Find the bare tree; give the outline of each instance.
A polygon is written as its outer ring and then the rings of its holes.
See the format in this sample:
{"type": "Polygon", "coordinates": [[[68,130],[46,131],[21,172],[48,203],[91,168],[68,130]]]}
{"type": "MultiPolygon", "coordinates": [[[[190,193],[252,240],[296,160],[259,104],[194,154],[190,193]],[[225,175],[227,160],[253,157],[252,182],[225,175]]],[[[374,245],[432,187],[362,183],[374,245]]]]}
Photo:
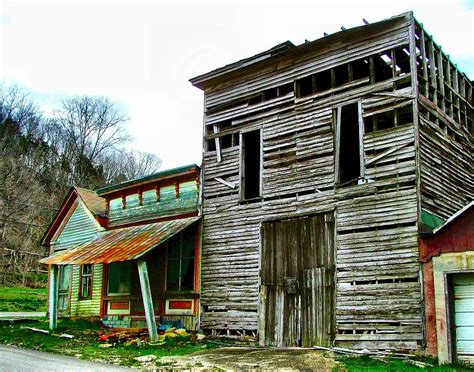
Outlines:
{"type": "Polygon", "coordinates": [[[100,167],[105,180],[109,184],[121,182],[137,178],[151,174],[158,171],[162,163],[161,159],[155,154],[133,150],[124,150],[120,151],[109,151],[100,157],[100,167]]]}
{"type": "Polygon", "coordinates": [[[8,86],[0,82],[0,126],[4,127],[9,122],[14,122],[20,132],[26,135],[31,135],[35,133],[38,127],[41,117],[41,113],[38,107],[30,98],[28,94],[23,91],[16,85],[8,86]]]}
{"type": "Polygon", "coordinates": [[[78,185],[91,187],[95,185],[91,181],[89,175],[96,165],[99,157],[105,151],[125,143],[129,139],[124,127],[127,120],[126,116],[119,111],[115,104],[105,97],[93,97],[84,96],[63,100],[62,109],[56,113],[56,123],[61,127],[64,138],[64,153],[70,161],[72,182],[78,185]]]}

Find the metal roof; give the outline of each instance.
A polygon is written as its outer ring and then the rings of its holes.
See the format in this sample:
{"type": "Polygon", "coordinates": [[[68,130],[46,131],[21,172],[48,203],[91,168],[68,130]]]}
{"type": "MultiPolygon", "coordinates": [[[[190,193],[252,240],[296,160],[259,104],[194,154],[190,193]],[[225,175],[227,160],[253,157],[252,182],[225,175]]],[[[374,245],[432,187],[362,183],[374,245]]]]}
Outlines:
{"type": "Polygon", "coordinates": [[[39,261],[46,264],[101,264],[138,259],[148,252],[178,233],[198,220],[201,217],[190,217],[124,228],[111,230],[93,241],[83,244],[76,248],[64,251],[58,252],[39,261]]]}
{"type": "Polygon", "coordinates": [[[94,191],[74,186],[74,188],[80,198],[84,203],[89,210],[96,216],[100,214],[105,213],[106,209],[106,200],[98,195],[94,191]]]}
{"type": "Polygon", "coordinates": [[[102,195],[107,194],[113,191],[124,189],[152,181],[158,180],[172,176],[179,176],[180,174],[192,171],[199,171],[200,167],[195,164],[191,164],[175,168],[166,170],[151,174],[147,176],[143,177],[104,187],[96,190],[97,195],[102,195]]]}

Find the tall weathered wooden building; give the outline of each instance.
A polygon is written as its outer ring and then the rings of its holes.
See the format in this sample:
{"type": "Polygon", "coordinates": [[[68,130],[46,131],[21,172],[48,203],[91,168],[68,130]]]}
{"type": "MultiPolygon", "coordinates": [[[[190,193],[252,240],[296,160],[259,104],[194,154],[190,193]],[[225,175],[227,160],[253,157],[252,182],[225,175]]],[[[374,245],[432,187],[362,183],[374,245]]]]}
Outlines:
{"type": "Polygon", "coordinates": [[[473,199],[472,149],[473,119],[472,83],[454,64],[409,12],[383,21],[346,30],[297,46],[288,41],[264,52],[191,79],[192,84],[204,91],[203,212],[201,299],[200,326],[217,334],[258,334],[262,345],[305,345],[336,343],[340,346],[353,347],[414,349],[424,346],[424,316],[422,282],[419,258],[419,233],[433,228],[473,199]]]}

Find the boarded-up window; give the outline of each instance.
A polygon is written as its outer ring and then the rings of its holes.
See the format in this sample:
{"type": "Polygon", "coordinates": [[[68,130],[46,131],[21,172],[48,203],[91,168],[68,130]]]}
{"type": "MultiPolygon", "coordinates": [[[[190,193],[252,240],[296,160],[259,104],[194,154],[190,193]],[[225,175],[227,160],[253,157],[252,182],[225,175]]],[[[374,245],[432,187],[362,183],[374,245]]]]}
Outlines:
{"type": "Polygon", "coordinates": [[[92,265],[90,264],[84,264],[86,265],[82,265],[80,270],[81,274],[80,279],[80,299],[88,299],[92,298],[92,265]]]}
{"type": "Polygon", "coordinates": [[[108,295],[123,294],[130,294],[131,274],[131,261],[125,262],[119,262],[113,263],[108,266],[108,295]]]}
{"type": "Polygon", "coordinates": [[[168,261],[167,264],[167,279],[166,286],[168,291],[192,291],[194,288],[194,270],[195,248],[196,237],[194,228],[190,228],[172,238],[167,244],[168,261]]]}
{"type": "Polygon", "coordinates": [[[242,133],[241,174],[241,199],[244,200],[252,199],[260,197],[261,193],[261,134],[260,130],[250,131],[251,132],[242,133]]]}
{"type": "Polygon", "coordinates": [[[337,112],[337,142],[338,146],[337,151],[337,180],[340,185],[357,179],[362,176],[361,171],[362,156],[360,138],[361,123],[358,102],[340,107],[337,112]]]}

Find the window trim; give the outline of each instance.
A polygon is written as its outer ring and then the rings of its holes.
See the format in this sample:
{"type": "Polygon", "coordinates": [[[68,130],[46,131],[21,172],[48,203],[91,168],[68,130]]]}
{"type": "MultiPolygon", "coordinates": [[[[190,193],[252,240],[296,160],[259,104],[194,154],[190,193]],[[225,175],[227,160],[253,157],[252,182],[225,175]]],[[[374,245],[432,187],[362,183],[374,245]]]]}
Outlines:
{"type": "Polygon", "coordinates": [[[257,201],[261,200],[263,193],[263,130],[262,126],[257,128],[241,130],[239,134],[239,201],[242,202],[257,201]],[[245,193],[244,178],[245,168],[244,155],[245,147],[243,138],[245,134],[257,131],[259,131],[260,141],[260,152],[259,156],[260,160],[259,177],[259,196],[252,198],[245,198],[245,193]]]}
{"type": "Polygon", "coordinates": [[[130,266],[129,288],[129,292],[115,293],[111,293],[109,292],[110,280],[111,277],[110,272],[110,266],[120,262],[114,262],[107,265],[106,270],[107,273],[106,278],[106,296],[117,297],[123,296],[127,296],[131,295],[132,287],[132,262],[130,261],[121,261],[124,262],[128,262],[130,266]]]}
{"type": "Polygon", "coordinates": [[[335,109],[336,120],[335,141],[335,186],[342,186],[340,179],[340,147],[341,123],[341,119],[342,107],[350,105],[357,104],[358,116],[359,147],[359,176],[357,179],[351,180],[348,182],[358,181],[365,178],[365,167],[364,144],[364,136],[365,132],[363,116],[362,103],[361,100],[346,102],[344,104],[338,105],[335,109]]]}
{"type": "Polygon", "coordinates": [[[166,242],[166,259],[165,282],[165,292],[169,294],[170,293],[180,293],[178,294],[187,293],[195,293],[196,289],[196,274],[197,276],[196,267],[196,263],[197,241],[198,237],[197,234],[197,230],[193,230],[194,241],[193,250],[193,257],[183,257],[182,254],[182,249],[183,233],[185,230],[180,232],[180,251],[179,258],[172,258],[172,260],[180,261],[179,268],[179,275],[178,273],[179,282],[178,289],[168,289],[168,283],[169,257],[169,251],[170,247],[169,245],[169,241],[166,242]],[[192,258],[193,260],[193,274],[192,289],[181,289],[182,274],[182,263],[183,259],[189,259],[192,258]]]}
{"type": "Polygon", "coordinates": [[[79,297],[78,295],[79,300],[91,300],[93,295],[93,285],[94,265],[92,264],[84,264],[79,266],[79,297]],[[86,278],[89,278],[89,288],[87,297],[83,295],[84,274],[84,270],[83,272],[85,266],[90,266],[91,268],[90,274],[86,274],[86,278]]]}

